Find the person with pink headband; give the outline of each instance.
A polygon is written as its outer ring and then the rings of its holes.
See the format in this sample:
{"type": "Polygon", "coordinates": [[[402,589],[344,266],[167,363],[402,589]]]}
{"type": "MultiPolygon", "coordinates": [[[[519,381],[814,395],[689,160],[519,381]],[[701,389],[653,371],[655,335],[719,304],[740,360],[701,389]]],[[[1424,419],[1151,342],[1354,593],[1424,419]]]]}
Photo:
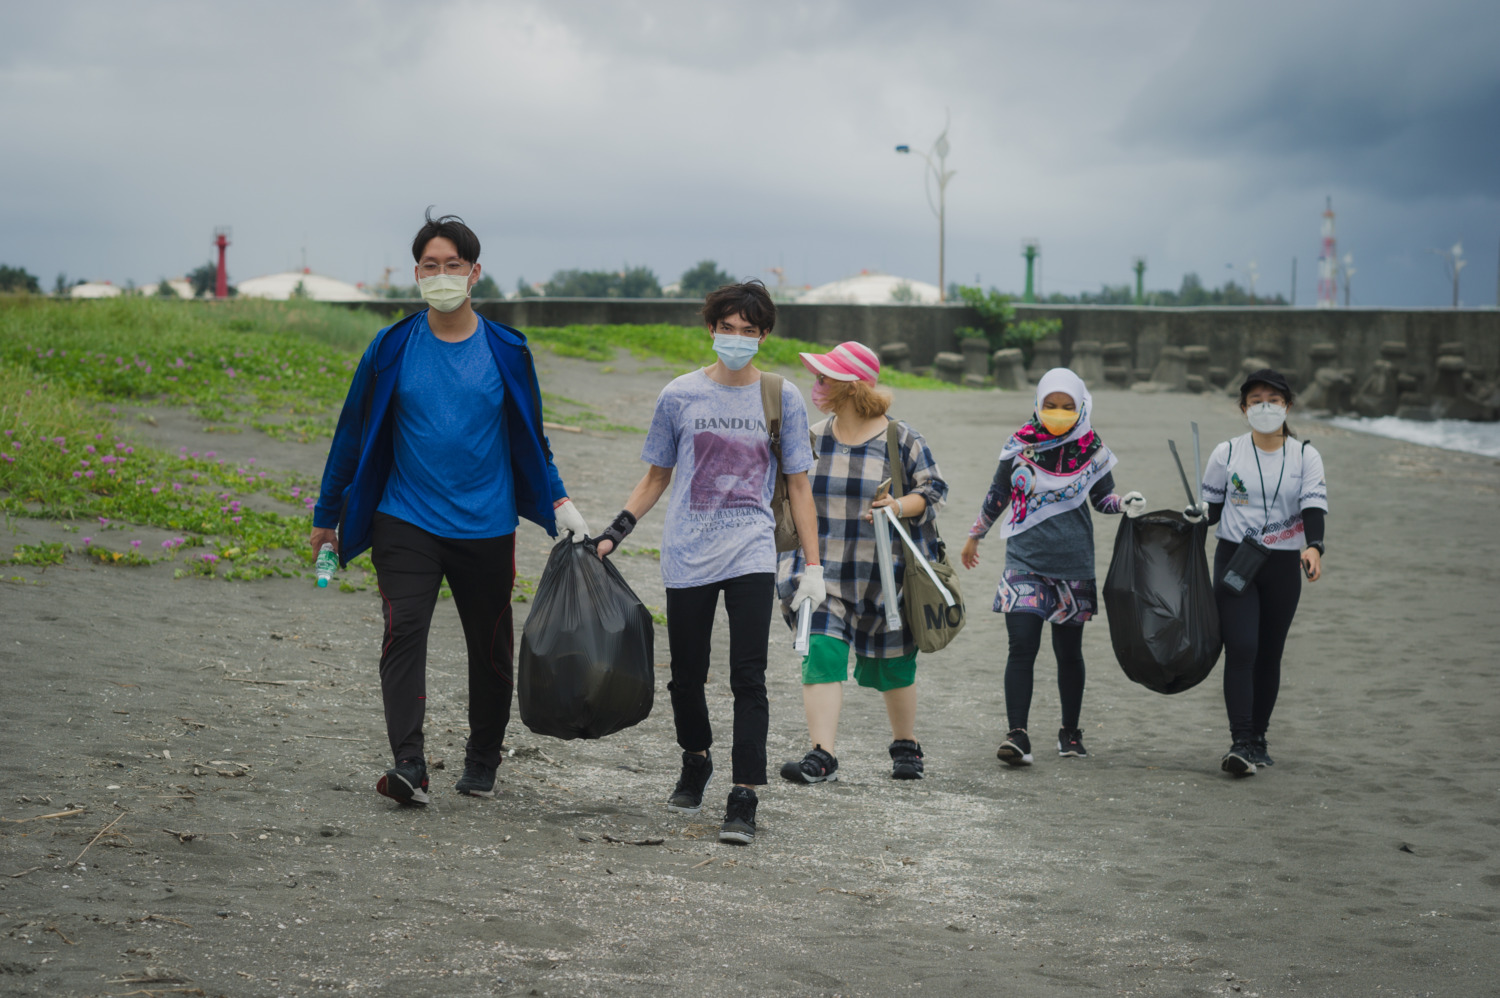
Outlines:
{"type": "MultiPolygon", "coordinates": [[[[813,609],[808,650],[802,664],[803,698],[812,747],[801,760],[785,762],[780,773],[791,782],[810,783],[837,780],[838,764],[835,742],[851,648],[855,656],[854,681],[882,692],[894,738],[889,747],[894,779],[918,779],[924,776],[923,750],[916,737],[916,648],[910,628],[888,629],[885,616],[885,601],[897,595],[884,593],[879,578],[872,509],[894,505],[927,557],[938,557],[934,519],[949,490],[923,437],[905,422],[896,422],[898,453],[888,453],[890,391],[878,385],[880,365],[877,355],[862,343],[844,342],[826,353],[801,353],[801,361],[817,379],[810,396],[814,407],[830,416],[811,427],[814,464],[809,477],[819,523],[826,599],[813,609]],[[896,476],[892,466],[898,460],[907,494],[892,498],[880,486],[896,476]]],[[[782,554],[778,572],[778,591],[788,625],[796,626],[794,601],[806,564],[800,551],[782,554]]],[[[896,583],[900,586],[905,568],[904,549],[899,543],[893,550],[896,583]]]]}

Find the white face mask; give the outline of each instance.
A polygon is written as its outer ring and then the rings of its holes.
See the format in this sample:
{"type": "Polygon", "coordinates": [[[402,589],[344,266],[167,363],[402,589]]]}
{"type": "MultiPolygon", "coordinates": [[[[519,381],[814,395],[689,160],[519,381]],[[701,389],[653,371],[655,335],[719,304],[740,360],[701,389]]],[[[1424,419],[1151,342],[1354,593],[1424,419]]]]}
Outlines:
{"type": "Polygon", "coordinates": [[[453,275],[441,274],[418,279],[418,287],[422,298],[433,308],[441,312],[447,313],[458,309],[469,296],[469,285],[470,275],[453,275]]]}
{"type": "Polygon", "coordinates": [[[759,339],[733,334],[714,333],[714,349],[726,367],[734,371],[742,370],[758,352],[759,339]]]}
{"type": "Polygon", "coordinates": [[[1284,423],[1287,411],[1286,407],[1274,402],[1264,402],[1250,406],[1246,411],[1246,417],[1251,427],[1255,430],[1262,433],[1273,433],[1281,429],[1284,423]]]}

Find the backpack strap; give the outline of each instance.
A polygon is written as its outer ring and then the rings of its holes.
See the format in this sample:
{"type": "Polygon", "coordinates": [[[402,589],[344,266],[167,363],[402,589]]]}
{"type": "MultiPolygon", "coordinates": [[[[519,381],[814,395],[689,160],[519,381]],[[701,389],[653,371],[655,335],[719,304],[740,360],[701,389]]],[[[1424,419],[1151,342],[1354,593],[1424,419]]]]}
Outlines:
{"type": "Polygon", "coordinates": [[[892,485],[892,496],[899,500],[905,495],[904,464],[899,444],[899,425],[893,418],[888,424],[886,433],[887,457],[892,485]]]}
{"type": "Polygon", "coordinates": [[[760,381],[762,406],[772,450],[776,453],[779,464],[781,457],[781,435],[783,378],[779,375],[762,372],[760,381]]]}
{"type": "Polygon", "coordinates": [[[777,458],[777,475],[773,490],[772,509],[779,508],[777,504],[786,497],[787,491],[781,440],[783,376],[762,371],[760,380],[762,405],[769,437],[770,448],[777,458]]]}

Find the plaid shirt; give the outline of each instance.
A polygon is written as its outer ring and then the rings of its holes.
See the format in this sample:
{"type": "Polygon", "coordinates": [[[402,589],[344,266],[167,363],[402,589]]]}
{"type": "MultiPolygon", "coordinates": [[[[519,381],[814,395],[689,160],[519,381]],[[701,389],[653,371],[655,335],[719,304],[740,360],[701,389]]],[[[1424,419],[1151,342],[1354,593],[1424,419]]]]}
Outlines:
{"type": "MultiPolygon", "coordinates": [[[[815,465],[809,475],[818,522],[828,600],[812,614],[811,633],[828,635],[851,645],[857,654],[870,658],[892,658],[912,653],[915,647],[908,627],[895,632],[886,630],[884,594],[880,583],[873,524],[862,519],[882,481],[892,476],[884,432],[858,446],[841,445],[831,433],[831,417],[810,428],[815,465]]],[[[921,516],[904,520],[908,532],[928,557],[936,557],[938,540],[933,520],[946,501],[948,488],[923,437],[908,424],[897,422],[906,493],[922,495],[928,506],[921,516]]],[[[781,554],[778,567],[778,592],[789,627],[796,625],[788,604],[800,581],[805,562],[800,550],[781,554]]],[[[894,574],[898,588],[902,583],[906,554],[905,545],[892,533],[894,574]]]]}

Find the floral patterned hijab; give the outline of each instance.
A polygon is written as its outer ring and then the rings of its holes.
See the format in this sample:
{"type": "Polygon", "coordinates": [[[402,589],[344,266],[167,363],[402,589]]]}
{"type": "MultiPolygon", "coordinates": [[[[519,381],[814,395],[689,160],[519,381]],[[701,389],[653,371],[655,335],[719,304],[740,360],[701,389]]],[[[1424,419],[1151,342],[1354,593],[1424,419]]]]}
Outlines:
{"type": "Polygon", "coordinates": [[[1118,461],[1091,426],[1092,398],[1081,378],[1067,368],[1053,368],[1038,380],[1033,416],[1009,438],[1000,455],[1000,461],[1013,460],[1011,514],[1002,528],[1003,537],[1013,536],[1036,523],[1083,504],[1095,480],[1110,471],[1118,461]],[[1078,419],[1068,432],[1060,436],[1050,433],[1041,422],[1040,413],[1047,395],[1060,391],[1072,398],[1078,410],[1078,419]]]}

